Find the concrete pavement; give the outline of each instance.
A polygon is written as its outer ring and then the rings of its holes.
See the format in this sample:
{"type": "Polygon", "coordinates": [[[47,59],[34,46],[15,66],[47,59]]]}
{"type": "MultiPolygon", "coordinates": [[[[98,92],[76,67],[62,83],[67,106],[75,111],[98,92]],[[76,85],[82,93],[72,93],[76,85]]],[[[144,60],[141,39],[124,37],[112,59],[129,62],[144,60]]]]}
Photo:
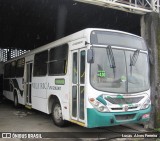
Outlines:
{"type": "MultiPolygon", "coordinates": [[[[61,128],[54,125],[50,115],[31,109],[33,110],[26,109],[24,106],[20,106],[17,110],[13,107],[13,103],[10,101],[6,100],[1,103],[0,104],[0,132],[54,132],[53,135],[58,136],[59,133],[62,137],[62,138],[45,139],[48,141],[52,140],[57,141],[64,140],[68,141],[69,140],[85,140],[95,140],[106,139],[104,140],[114,139],[120,137],[121,137],[122,132],[141,132],[145,131],[143,127],[139,125],[133,125],[138,127],[137,130],[130,127],[125,126],[115,126],[111,127],[99,128],[90,129],[79,126],[75,124],[71,124],[67,127],[61,128]],[[70,133],[71,137],[72,138],[66,138],[70,133]],[[84,138],[89,135],[90,138],[84,138]],[[98,134],[96,133],[100,132],[103,134],[98,134]],[[61,134],[64,132],[66,134],[61,134]],[[92,134],[94,138],[92,138],[92,134]],[[65,139],[63,137],[64,135],[65,139]]],[[[16,141],[22,140],[26,141],[29,139],[13,139],[16,141]]],[[[8,139],[3,139],[3,141],[8,141],[8,139]]],[[[120,140],[124,140],[126,139],[122,139],[120,140]]],[[[36,140],[35,138],[34,141],[36,140]]]]}

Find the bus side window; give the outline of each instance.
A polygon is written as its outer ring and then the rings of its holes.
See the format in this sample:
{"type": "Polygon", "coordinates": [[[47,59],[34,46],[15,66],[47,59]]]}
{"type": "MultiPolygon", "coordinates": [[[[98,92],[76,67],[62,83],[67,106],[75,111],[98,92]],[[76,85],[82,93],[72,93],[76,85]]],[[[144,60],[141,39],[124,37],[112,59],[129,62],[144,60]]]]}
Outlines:
{"type": "Polygon", "coordinates": [[[81,56],[80,69],[80,83],[83,84],[85,83],[85,51],[83,51],[85,50],[81,51],[81,56]]]}
{"type": "Polygon", "coordinates": [[[33,75],[36,76],[46,76],[47,72],[47,68],[48,56],[48,50],[41,52],[35,55],[34,62],[34,71],[33,75]]]}
{"type": "Polygon", "coordinates": [[[16,70],[16,77],[23,77],[24,73],[24,65],[25,59],[23,58],[18,60],[17,59],[16,70]]]}
{"type": "Polygon", "coordinates": [[[73,74],[72,78],[72,82],[75,84],[77,83],[77,52],[73,53],[73,70],[72,68],[73,73],[71,74],[73,74]]]}
{"type": "Polygon", "coordinates": [[[10,72],[11,77],[14,78],[16,75],[16,61],[12,61],[10,67],[11,71],[10,72]]]}
{"type": "Polygon", "coordinates": [[[56,47],[52,48],[49,53],[49,74],[50,76],[57,75],[65,75],[67,72],[67,66],[68,50],[68,44],[66,44],[56,47]]]}
{"type": "Polygon", "coordinates": [[[4,78],[9,78],[10,76],[10,65],[12,64],[8,63],[6,65],[5,63],[4,70],[4,78]]]}

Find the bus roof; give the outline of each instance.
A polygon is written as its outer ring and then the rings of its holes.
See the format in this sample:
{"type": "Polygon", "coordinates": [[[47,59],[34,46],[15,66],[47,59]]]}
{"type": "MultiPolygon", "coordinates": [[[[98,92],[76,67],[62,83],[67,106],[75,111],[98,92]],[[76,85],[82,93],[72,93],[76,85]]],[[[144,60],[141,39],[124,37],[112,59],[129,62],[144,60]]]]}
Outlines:
{"type": "Polygon", "coordinates": [[[11,62],[11,61],[19,59],[27,56],[30,55],[34,54],[38,52],[43,52],[41,51],[47,50],[54,47],[59,46],[63,44],[68,43],[75,40],[86,37],[88,33],[89,35],[91,32],[91,31],[95,30],[102,31],[119,33],[126,34],[131,36],[135,36],[135,37],[143,39],[141,38],[143,37],[137,36],[137,35],[122,31],[109,29],[95,28],[87,28],[82,30],[67,36],[57,40],[49,43],[47,44],[32,50],[10,60],[5,62],[6,63],[11,62]]]}

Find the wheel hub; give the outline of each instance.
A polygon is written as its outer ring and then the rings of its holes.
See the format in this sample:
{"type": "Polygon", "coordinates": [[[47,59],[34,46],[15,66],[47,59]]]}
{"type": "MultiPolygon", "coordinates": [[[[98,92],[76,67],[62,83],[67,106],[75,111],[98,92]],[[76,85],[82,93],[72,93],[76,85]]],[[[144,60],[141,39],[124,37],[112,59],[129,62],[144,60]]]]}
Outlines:
{"type": "Polygon", "coordinates": [[[56,119],[57,120],[61,120],[62,116],[62,114],[61,107],[58,105],[57,105],[54,110],[54,116],[56,119]]]}

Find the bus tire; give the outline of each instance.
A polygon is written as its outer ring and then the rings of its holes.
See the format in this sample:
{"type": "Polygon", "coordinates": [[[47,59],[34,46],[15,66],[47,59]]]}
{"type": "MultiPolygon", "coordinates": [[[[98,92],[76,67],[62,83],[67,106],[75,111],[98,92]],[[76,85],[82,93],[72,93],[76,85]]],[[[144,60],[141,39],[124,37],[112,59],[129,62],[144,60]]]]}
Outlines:
{"type": "Polygon", "coordinates": [[[17,108],[18,108],[19,104],[18,101],[18,97],[16,93],[14,96],[14,107],[17,108]]]}
{"type": "Polygon", "coordinates": [[[54,124],[60,127],[64,127],[65,125],[65,120],[63,120],[62,111],[60,103],[57,101],[55,101],[52,106],[52,110],[51,114],[54,124]]]}

